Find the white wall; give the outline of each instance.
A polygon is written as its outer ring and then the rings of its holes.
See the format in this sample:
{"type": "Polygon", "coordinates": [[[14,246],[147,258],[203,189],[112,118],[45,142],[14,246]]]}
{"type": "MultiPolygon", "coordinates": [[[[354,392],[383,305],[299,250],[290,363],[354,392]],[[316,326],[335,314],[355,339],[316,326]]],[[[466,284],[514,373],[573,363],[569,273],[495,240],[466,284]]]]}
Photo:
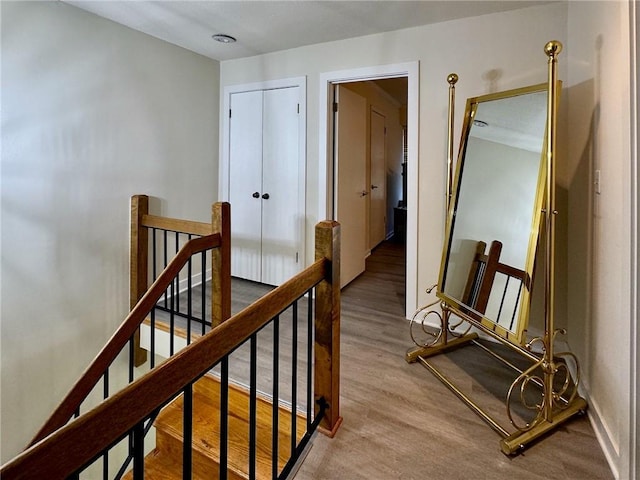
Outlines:
{"type": "Polygon", "coordinates": [[[568,159],[566,171],[559,181],[568,194],[568,240],[569,244],[568,281],[569,339],[572,349],[579,355],[584,371],[583,381],[590,400],[590,416],[613,469],[618,478],[629,478],[630,386],[630,332],[637,313],[630,309],[631,249],[631,183],[638,179],[631,179],[630,138],[629,4],[625,1],[610,2],[569,2],[568,53],[570,64],[568,80],[565,84],[568,104],[568,159]],[[596,194],[593,185],[595,170],[600,170],[601,194],[596,194]]]}
{"type": "Polygon", "coordinates": [[[125,316],[128,309],[129,196],[140,192],[154,197],[156,213],[202,221],[210,221],[210,204],[217,199],[217,170],[219,99],[219,63],[115,24],[59,2],[1,2],[2,37],[2,201],[1,448],[2,462],[19,453],[125,316]]]}

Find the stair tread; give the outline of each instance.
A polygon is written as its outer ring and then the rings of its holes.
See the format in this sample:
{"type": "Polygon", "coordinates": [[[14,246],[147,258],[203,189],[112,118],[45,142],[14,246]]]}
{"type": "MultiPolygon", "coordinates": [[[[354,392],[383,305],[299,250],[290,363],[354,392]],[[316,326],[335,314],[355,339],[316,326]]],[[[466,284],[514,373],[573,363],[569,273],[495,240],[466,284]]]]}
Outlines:
{"type": "MultiPolygon", "coordinates": [[[[219,458],[219,380],[210,376],[205,376],[193,385],[193,427],[194,475],[206,463],[217,466],[219,458]]],[[[241,479],[248,473],[249,395],[247,389],[229,384],[228,447],[227,459],[229,471],[235,472],[241,479]]],[[[159,450],[170,450],[174,456],[178,456],[181,466],[183,407],[182,395],[162,410],[155,423],[159,450]]],[[[271,478],[272,422],[272,406],[269,401],[257,396],[257,418],[256,465],[258,478],[271,478]]],[[[279,470],[284,466],[290,454],[291,411],[279,406],[278,458],[279,470]]],[[[306,429],[306,419],[302,415],[296,414],[297,441],[301,439],[306,429]]]]}
{"type": "MultiPolygon", "coordinates": [[[[170,457],[155,449],[146,456],[144,467],[145,479],[150,480],[174,480],[182,477],[182,465],[172,461],[170,457]]],[[[131,470],[122,478],[125,480],[129,480],[133,478],[133,474],[131,470]]]]}
{"type": "MultiPolygon", "coordinates": [[[[176,457],[168,454],[160,449],[156,448],[145,457],[144,476],[146,480],[178,480],[183,478],[182,460],[180,456],[176,457]]],[[[218,478],[218,474],[217,469],[211,469],[205,470],[194,468],[192,472],[192,480],[209,480],[213,478],[218,478]]],[[[228,472],[228,480],[245,480],[249,477],[228,472]]],[[[123,480],[133,480],[133,473],[131,470],[123,476],[123,480]]]]}

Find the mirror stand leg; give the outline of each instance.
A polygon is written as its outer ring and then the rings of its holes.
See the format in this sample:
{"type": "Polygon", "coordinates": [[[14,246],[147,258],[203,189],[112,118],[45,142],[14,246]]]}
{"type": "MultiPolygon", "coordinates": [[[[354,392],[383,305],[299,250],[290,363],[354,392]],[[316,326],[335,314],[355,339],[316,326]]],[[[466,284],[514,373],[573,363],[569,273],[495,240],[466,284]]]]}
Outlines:
{"type": "Polygon", "coordinates": [[[511,455],[519,453],[528,444],[561,424],[575,415],[582,414],[587,410],[587,402],[581,397],[575,397],[566,408],[554,412],[550,421],[544,419],[529,430],[525,431],[519,431],[507,437],[500,441],[500,447],[503,453],[507,455],[511,455]]]}
{"type": "Polygon", "coordinates": [[[409,349],[405,355],[405,360],[409,363],[414,363],[418,361],[419,357],[426,358],[443,353],[458,348],[467,344],[478,338],[477,333],[466,333],[460,336],[454,336],[450,335],[449,325],[450,311],[445,304],[440,304],[441,313],[436,310],[427,310],[439,302],[435,302],[417,311],[411,321],[411,335],[416,346],[409,349]],[[425,323],[428,317],[434,315],[440,318],[440,329],[435,333],[428,333],[433,337],[427,342],[417,342],[412,328],[418,323],[422,329],[423,333],[427,333],[427,324],[425,323]],[[421,321],[416,320],[422,314],[421,321]]]}
{"type": "Polygon", "coordinates": [[[578,395],[580,380],[580,367],[577,357],[571,352],[553,352],[556,335],[567,333],[560,328],[552,332],[548,329],[543,337],[534,339],[529,345],[536,342],[542,342],[544,352],[543,356],[520,374],[512,383],[506,398],[506,408],[508,417],[516,432],[504,438],[500,443],[501,451],[508,455],[519,453],[526,445],[558,426],[575,415],[584,413],[588,407],[586,401],[578,395]],[[522,416],[517,414],[515,408],[512,413],[512,405],[519,404],[521,413],[524,407],[534,414],[526,424],[521,424],[522,416]],[[533,386],[538,390],[536,402],[527,401],[527,391],[531,394],[533,386]]]}

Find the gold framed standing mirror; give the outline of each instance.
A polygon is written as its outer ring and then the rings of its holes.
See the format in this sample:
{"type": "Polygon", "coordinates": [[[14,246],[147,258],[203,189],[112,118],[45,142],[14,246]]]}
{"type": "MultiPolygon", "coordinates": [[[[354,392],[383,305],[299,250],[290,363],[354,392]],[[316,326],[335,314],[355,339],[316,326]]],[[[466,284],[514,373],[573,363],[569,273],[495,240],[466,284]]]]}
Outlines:
{"type": "Polygon", "coordinates": [[[546,175],[545,139],[547,106],[547,83],[471,98],[467,100],[452,200],[450,204],[437,295],[453,309],[471,316],[499,335],[521,345],[525,341],[534,273],[533,269],[537,245],[546,175]]]}
{"type": "Polygon", "coordinates": [[[405,361],[420,363],[501,436],[500,449],[508,455],[520,452],[525,446],[587,408],[586,401],[577,394],[580,377],[578,359],[569,351],[555,352],[555,338],[567,332],[555,327],[554,314],[555,279],[554,274],[555,238],[555,176],[558,102],[561,85],[557,78],[557,57],[563,48],[559,41],[549,41],[543,50],[548,58],[548,78],[546,83],[468,99],[456,171],[455,188],[451,186],[452,137],[456,74],[449,74],[449,149],[446,196],[447,220],[440,272],[436,293],[438,300],[418,309],[411,320],[410,333],[415,346],[406,352],[405,361]],[[429,359],[465,346],[475,346],[516,374],[503,397],[509,427],[490,414],[454,383],[429,359]],[[544,247],[544,258],[540,259],[539,286],[544,298],[544,335],[528,339],[527,332],[536,254],[539,240],[544,247]],[[522,357],[529,366],[520,367],[487,344],[488,338],[522,357]],[[423,338],[418,339],[414,332],[416,323],[421,325],[423,338]],[[439,318],[440,328],[429,325],[429,318],[439,318]],[[482,343],[473,327],[487,336],[482,343]]]}

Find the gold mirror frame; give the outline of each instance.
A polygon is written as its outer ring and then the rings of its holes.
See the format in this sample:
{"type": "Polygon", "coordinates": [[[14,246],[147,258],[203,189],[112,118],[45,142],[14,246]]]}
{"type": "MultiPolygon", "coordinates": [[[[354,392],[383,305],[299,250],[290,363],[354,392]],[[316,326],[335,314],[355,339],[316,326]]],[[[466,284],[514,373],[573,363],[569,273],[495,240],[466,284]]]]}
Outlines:
{"type": "MultiPolygon", "coordinates": [[[[438,286],[436,294],[449,308],[454,314],[471,317],[479,323],[499,336],[517,344],[523,345],[526,339],[533,281],[535,257],[538,244],[546,182],[547,147],[546,142],[547,133],[546,104],[548,84],[543,83],[526,87],[471,98],[467,100],[455,177],[455,183],[449,204],[438,286]],[[541,126],[540,139],[539,160],[537,166],[537,174],[532,204],[528,205],[531,220],[527,246],[523,264],[512,266],[522,274],[522,286],[516,298],[511,322],[516,328],[507,328],[485,314],[487,309],[477,310],[446,288],[447,280],[456,280],[447,278],[452,256],[452,242],[455,236],[456,221],[461,191],[465,185],[464,169],[467,158],[469,140],[479,106],[496,101],[506,101],[510,99],[536,94],[540,95],[541,126]]],[[[499,240],[494,238],[486,242],[488,248],[492,240],[499,240]]]]}
{"type": "MultiPolygon", "coordinates": [[[[548,72],[546,114],[546,129],[543,153],[545,180],[537,186],[544,185],[543,192],[538,188],[536,202],[540,202],[538,226],[544,223],[544,234],[539,240],[545,246],[544,257],[541,262],[539,276],[544,278],[544,299],[544,334],[524,344],[514,342],[486,326],[483,315],[473,311],[454,299],[447,299],[438,286],[438,300],[418,309],[411,320],[410,334],[416,346],[406,351],[405,360],[409,363],[419,362],[448,388],[476,414],[501,436],[500,448],[505,455],[518,454],[530,443],[540,438],[575,415],[583,413],[587,408],[587,402],[578,395],[580,380],[579,360],[569,351],[555,351],[555,336],[566,334],[565,329],[555,329],[554,311],[555,279],[554,271],[555,241],[555,218],[558,213],[555,208],[555,157],[557,137],[557,108],[560,86],[557,76],[557,58],[562,49],[561,42],[553,40],[545,44],[544,51],[548,58],[548,72]],[[508,388],[505,400],[506,413],[511,427],[504,426],[447,377],[445,373],[428,360],[432,357],[472,344],[514,371],[516,377],[508,388]],[[478,333],[470,331],[472,326],[477,327],[511,350],[518,353],[531,365],[523,370],[478,340],[478,333]],[[539,400],[532,402],[526,398],[525,391],[534,386],[538,388],[539,400]],[[434,316],[440,319],[440,329],[434,332],[428,325],[428,318],[434,316]],[[452,316],[458,314],[469,326],[464,332],[457,329],[463,322],[450,322],[452,316]],[[421,324],[426,341],[418,340],[414,334],[414,324],[421,324]],[[525,409],[530,413],[529,420],[518,418],[514,408],[525,409]],[[434,307],[439,303],[439,311],[434,307]]],[[[443,261],[446,257],[450,238],[450,225],[455,203],[451,196],[451,172],[454,91],[458,76],[451,73],[447,79],[449,86],[449,147],[446,203],[449,212],[443,261]]],[[[540,228],[532,229],[537,244],[540,228]]],[[[533,250],[530,263],[532,269],[535,254],[533,250]]],[[[471,115],[466,115],[465,122],[471,122],[471,115]]],[[[445,276],[441,268],[440,280],[445,276]]]]}

